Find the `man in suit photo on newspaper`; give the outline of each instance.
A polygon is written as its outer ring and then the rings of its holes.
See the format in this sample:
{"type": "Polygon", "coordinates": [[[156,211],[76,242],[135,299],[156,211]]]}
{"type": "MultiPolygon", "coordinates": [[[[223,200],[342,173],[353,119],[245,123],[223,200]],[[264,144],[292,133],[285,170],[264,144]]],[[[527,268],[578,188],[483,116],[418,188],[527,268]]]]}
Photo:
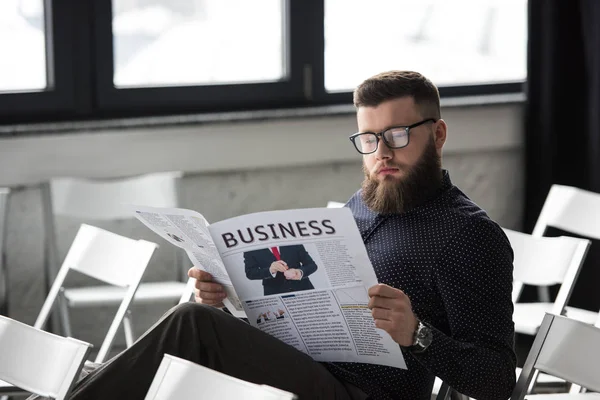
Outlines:
{"type": "Polygon", "coordinates": [[[317,270],[317,266],[303,245],[299,244],[272,247],[244,252],[244,261],[246,277],[251,280],[262,280],[264,291],[264,295],[268,295],[314,289],[315,288],[308,277],[317,270]]]}

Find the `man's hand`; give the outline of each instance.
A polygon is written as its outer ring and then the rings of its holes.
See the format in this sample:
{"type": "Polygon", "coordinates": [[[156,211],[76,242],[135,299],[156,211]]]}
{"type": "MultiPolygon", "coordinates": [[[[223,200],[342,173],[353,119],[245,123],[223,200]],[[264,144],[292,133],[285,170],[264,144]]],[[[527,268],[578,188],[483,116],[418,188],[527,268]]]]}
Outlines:
{"type": "Polygon", "coordinates": [[[217,307],[224,307],[222,301],[226,298],[226,294],[222,285],[214,282],[211,274],[194,267],[192,267],[188,272],[188,277],[196,279],[195,288],[195,302],[217,307]]]}
{"type": "Polygon", "coordinates": [[[289,269],[282,274],[285,275],[285,279],[291,280],[294,281],[298,281],[303,278],[302,277],[302,270],[300,269],[295,268],[291,268],[289,269]]]}
{"type": "Polygon", "coordinates": [[[382,329],[388,333],[399,345],[407,347],[413,345],[413,336],[418,324],[418,321],[413,312],[410,300],[404,292],[384,284],[379,284],[370,288],[368,292],[370,299],[368,306],[375,321],[375,326],[382,329]]]}
{"type": "Polygon", "coordinates": [[[303,275],[302,271],[299,269],[289,269],[284,272],[284,275],[287,280],[301,280],[303,275]]]}
{"type": "Polygon", "coordinates": [[[272,275],[276,273],[277,272],[281,272],[283,273],[288,270],[287,262],[286,264],[285,261],[281,260],[272,263],[269,269],[269,270],[272,275]]]}

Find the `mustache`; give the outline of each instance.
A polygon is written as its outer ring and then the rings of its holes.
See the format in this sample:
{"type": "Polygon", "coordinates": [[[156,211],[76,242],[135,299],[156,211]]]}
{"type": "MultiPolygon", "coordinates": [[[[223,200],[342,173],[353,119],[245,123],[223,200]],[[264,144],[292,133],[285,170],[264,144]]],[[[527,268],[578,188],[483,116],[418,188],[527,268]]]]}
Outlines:
{"type": "Polygon", "coordinates": [[[405,165],[394,163],[378,162],[374,167],[372,171],[374,171],[372,173],[376,174],[380,172],[381,170],[386,169],[394,169],[403,170],[407,168],[405,165]]]}

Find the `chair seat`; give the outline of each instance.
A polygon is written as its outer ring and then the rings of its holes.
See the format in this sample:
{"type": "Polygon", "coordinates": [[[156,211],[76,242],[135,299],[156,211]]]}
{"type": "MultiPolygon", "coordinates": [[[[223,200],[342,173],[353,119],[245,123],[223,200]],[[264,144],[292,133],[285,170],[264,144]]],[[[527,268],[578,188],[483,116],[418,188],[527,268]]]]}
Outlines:
{"type": "MultiPolygon", "coordinates": [[[[527,395],[524,399],[547,400],[581,400],[596,399],[600,398],[600,394],[596,393],[573,394],[563,393],[557,394],[543,394],[527,395]]],[[[542,373],[540,373],[537,382],[538,384],[549,383],[564,383],[565,381],[550,375],[542,373]]],[[[442,382],[439,378],[436,377],[432,393],[432,400],[435,399],[441,388],[442,382]]],[[[517,380],[521,372],[522,368],[517,368],[517,380]]]]}
{"type": "MultiPolygon", "coordinates": [[[[553,384],[563,384],[566,382],[561,379],[551,375],[543,373],[538,374],[537,384],[541,385],[546,384],[546,385],[553,384]]],[[[438,377],[436,377],[434,383],[432,394],[437,394],[441,388],[442,382],[438,377]]],[[[522,368],[517,368],[516,375],[517,381],[521,373],[522,368]]]]}
{"type": "MultiPolygon", "coordinates": [[[[544,373],[540,372],[537,379],[536,383],[540,385],[551,385],[555,384],[557,385],[562,384],[566,384],[566,383],[563,379],[544,373]]],[[[518,381],[518,379],[522,371],[522,368],[518,367],[516,370],[516,377],[518,381]]]]}
{"type": "MultiPolygon", "coordinates": [[[[545,314],[551,312],[554,303],[547,303],[539,302],[537,303],[516,303],[514,308],[513,319],[515,326],[515,331],[519,333],[531,335],[536,335],[545,314]]],[[[591,324],[594,324],[598,317],[598,313],[590,311],[567,306],[566,309],[566,316],[570,318],[591,324]]]]}
{"type": "MultiPolygon", "coordinates": [[[[89,286],[91,287],[73,288],[65,289],[64,294],[70,307],[74,307],[97,306],[111,304],[121,304],[127,289],[114,286],[89,286]]],[[[134,304],[150,303],[162,300],[178,302],[186,287],[186,283],[182,282],[172,281],[170,282],[155,282],[141,283],[138,288],[134,300],[134,304]]]]}

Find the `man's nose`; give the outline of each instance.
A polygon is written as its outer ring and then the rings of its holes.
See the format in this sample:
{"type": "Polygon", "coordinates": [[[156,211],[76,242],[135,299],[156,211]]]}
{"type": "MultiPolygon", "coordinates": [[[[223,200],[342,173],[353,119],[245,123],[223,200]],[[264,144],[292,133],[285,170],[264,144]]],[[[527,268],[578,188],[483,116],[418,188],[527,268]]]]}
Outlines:
{"type": "Polygon", "coordinates": [[[381,160],[388,159],[392,158],[393,154],[393,150],[389,148],[385,142],[381,139],[379,140],[377,151],[376,149],[375,155],[377,160],[381,160]]]}

